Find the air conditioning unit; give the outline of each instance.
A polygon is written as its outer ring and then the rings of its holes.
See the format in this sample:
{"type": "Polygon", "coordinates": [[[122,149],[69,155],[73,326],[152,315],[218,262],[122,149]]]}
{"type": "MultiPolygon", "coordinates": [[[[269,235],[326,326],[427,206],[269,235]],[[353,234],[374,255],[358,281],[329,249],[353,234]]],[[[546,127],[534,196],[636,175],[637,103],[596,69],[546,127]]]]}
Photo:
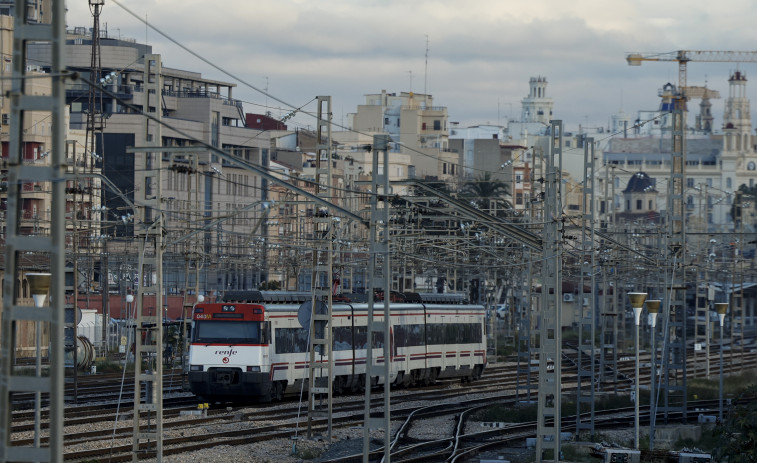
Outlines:
{"type": "Polygon", "coordinates": [[[563,301],[566,302],[574,302],[574,295],[571,293],[566,293],[564,294],[563,295],[563,301]]]}
{"type": "Polygon", "coordinates": [[[584,307],[588,307],[589,305],[589,298],[585,297],[583,299],[583,305],[584,307]]]}

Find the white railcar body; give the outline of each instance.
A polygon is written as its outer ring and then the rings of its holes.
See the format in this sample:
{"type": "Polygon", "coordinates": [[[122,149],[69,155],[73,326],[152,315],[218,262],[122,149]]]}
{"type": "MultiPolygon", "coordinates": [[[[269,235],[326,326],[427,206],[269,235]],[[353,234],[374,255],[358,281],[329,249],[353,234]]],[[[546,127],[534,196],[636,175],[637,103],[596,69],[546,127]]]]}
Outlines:
{"type": "MultiPolygon", "coordinates": [[[[225,302],[214,304],[197,304],[193,318],[195,324],[189,358],[189,385],[194,393],[207,399],[246,399],[267,400],[279,398],[284,394],[299,392],[304,382],[307,387],[309,372],[309,329],[301,327],[298,317],[299,302],[273,303],[225,302]],[[223,332],[233,333],[229,339],[223,339],[223,332]],[[245,325],[244,329],[232,324],[245,325]],[[256,315],[247,315],[254,310],[256,315]]],[[[390,383],[407,385],[432,382],[439,378],[457,377],[476,378],[482,374],[486,364],[485,310],[482,306],[459,303],[394,303],[390,304],[391,321],[390,338],[390,383]]],[[[332,354],[334,359],[333,384],[335,392],[364,387],[368,337],[366,325],[369,305],[365,302],[332,304],[332,354]]],[[[383,333],[374,336],[372,352],[374,365],[384,365],[383,333]]],[[[383,323],[383,302],[374,302],[374,322],[383,323]]],[[[326,358],[316,354],[316,361],[323,364],[323,369],[316,369],[317,374],[327,375],[326,358]]],[[[377,378],[371,378],[371,385],[378,384],[377,378]]]]}

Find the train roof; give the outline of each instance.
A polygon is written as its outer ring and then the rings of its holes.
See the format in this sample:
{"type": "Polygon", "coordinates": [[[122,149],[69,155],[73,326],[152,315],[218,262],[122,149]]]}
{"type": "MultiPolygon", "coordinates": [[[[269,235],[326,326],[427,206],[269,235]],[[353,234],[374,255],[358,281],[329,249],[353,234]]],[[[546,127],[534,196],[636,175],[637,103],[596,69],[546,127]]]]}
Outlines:
{"type": "MultiPolygon", "coordinates": [[[[282,303],[301,303],[311,300],[312,296],[310,292],[274,291],[244,290],[232,290],[225,292],[220,302],[239,302],[269,304],[282,303]]],[[[393,302],[436,304],[469,304],[466,295],[462,293],[417,293],[409,292],[401,293],[392,291],[390,297],[393,302]]],[[[348,293],[334,296],[334,303],[368,303],[368,295],[348,293]]]]}

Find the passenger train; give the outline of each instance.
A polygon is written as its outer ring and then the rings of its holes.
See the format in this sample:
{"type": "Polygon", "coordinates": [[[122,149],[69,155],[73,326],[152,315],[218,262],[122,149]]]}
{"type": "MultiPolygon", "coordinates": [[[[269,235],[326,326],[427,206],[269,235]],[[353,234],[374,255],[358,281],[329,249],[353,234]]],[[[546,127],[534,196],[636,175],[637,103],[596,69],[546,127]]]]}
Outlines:
{"type": "MultiPolygon", "coordinates": [[[[205,400],[280,400],[285,394],[299,392],[303,384],[307,387],[309,376],[309,327],[302,327],[297,316],[302,303],[311,300],[308,293],[252,291],[230,291],[224,296],[221,302],[196,304],[192,315],[193,327],[189,355],[188,379],[191,392],[205,400]]],[[[390,382],[395,385],[410,385],[433,382],[438,378],[460,377],[464,380],[476,379],[482,375],[486,365],[485,310],[483,306],[468,304],[460,294],[401,294],[392,293],[390,307],[391,320],[390,339],[390,382]]],[[[349,390],[359,390],[364,387],[367,350],[367,301],[333,301],[332,351],[334,358],[333,389],[336,394],[349,390]]],[[[375,333],[372,352],[374,365],[384,365],[383,333],[375,333]]],[[[383,324],[383,300],[374,303],[374,320],[383,324]]],[[[369,384],[378,385],[380,381],[374,377],[369,384]]],[[[326,367],[314,371],[327,374],[326,367]]],[[[316,354],[316,361],[327,362],[316,354]]]]}

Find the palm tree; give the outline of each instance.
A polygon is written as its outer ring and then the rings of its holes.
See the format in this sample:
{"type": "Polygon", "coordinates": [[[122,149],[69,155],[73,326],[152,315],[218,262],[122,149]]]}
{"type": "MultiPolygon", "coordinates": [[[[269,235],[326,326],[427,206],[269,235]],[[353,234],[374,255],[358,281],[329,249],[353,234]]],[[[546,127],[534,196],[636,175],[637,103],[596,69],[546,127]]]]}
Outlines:
{"type": "Polygon", "coordinates": [[[491,173],[487,172],[482,175],[472,180],[465,183],[462,189],[463,196],[471,200],[474,205],[481,210],[488,211],[495,209],[498,211],[512,208],[511,203],[504,198],[510,195],[509,186],[501,180],[492,178],[491,173]]]}

